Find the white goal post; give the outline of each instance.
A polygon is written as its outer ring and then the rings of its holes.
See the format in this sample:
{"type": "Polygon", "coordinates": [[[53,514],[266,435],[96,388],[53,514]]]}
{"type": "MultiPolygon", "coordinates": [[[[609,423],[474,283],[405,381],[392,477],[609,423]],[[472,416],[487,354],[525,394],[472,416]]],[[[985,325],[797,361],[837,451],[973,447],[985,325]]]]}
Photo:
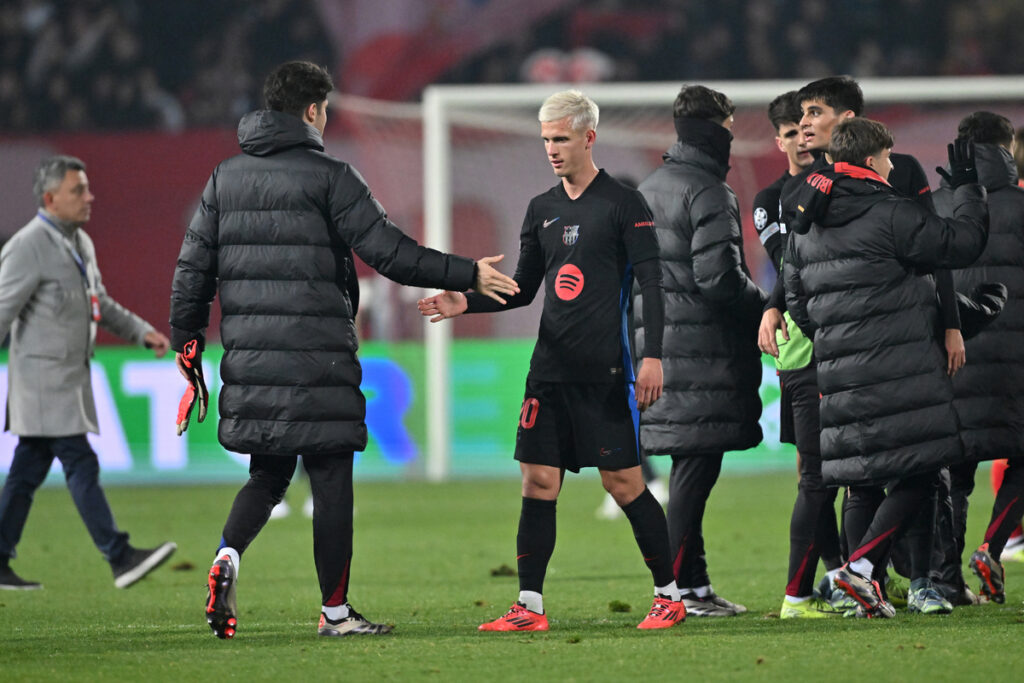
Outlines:
{"type": "MultiPolygon", "coordinates": [[[[496,114],[512,107],[532,107],[534,113],[548,95],[571,86],[555,84],[532,85],[430,86],[424,91],[423,104],[424,219],[426,245],[447,252],[452,251],[452,125],[465,124],[502,134],[510,124],[496,114]]],[[[1024,103],[1024,76],[988,76],[978,77],[864,79],[859,81],[869,107],[878,105],[975,102],[1024,103]]],[[[450,355],[453,327],[449,324],[430,324],[425,318],[427,439],[426,478],[432,481],[444,481],[450,473],[449,456],[452,445],[451,420],[450,355]]],[[[671,106],[682,82],[665,83],[604,83],[579,85],[603,110],[610,107],[662,107],[667,121],[671,116],[671,106]]],[[[701,83],[727,94],[737,107],[764,107],[779,94],[802,87],[808,81],[774,80],[770,81],[712,81],[701,83]]],[[[507,254],[502,270],[509,273],[514,266],[516,254],[507,254]]],[[[530,126],[530,134],[540,136],[535,117],[520,124],[530,126]]],[[[539,143],[535,154],[542,155],[539,143]]]]}

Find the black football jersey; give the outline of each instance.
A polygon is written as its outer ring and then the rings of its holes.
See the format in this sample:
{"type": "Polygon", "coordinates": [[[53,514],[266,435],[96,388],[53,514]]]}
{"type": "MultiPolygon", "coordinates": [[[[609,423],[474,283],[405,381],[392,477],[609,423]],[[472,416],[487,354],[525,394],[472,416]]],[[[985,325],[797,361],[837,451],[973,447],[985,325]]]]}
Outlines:
{"type": "MultiPolygon", "coordinates": [[[[623,185],[602,170],[577,199],[569,199],[561,183],[531,200],[522,225],[519,260],[515,276],[521,291],[509,305],[520,305],[531,300],[543,284],[544,301],[537,343],[531,359],[529,377],[536,380],[562,382],[603,382],[633,378],[627,315],[633,280],[632,264],[659,257],[652,213],[639,191],[623,185]]],[[[471,299],[470,310],[480,301],[478,294],[471,299]]]]}

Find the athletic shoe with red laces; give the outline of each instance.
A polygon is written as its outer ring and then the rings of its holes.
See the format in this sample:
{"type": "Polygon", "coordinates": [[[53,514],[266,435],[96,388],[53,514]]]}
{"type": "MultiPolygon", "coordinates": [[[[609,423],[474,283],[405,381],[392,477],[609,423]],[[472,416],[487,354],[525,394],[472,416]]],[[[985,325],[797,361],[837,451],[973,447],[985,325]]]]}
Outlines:
{"type": "Polygon", "coordinates": [[[208,596],[206,604],[206,614],[208,623],[216,636],[221,639],[229,639],[234,637],[237,626],[236,586],[236,570],[229,556],[225,554],[217,559],[211,567],[208,578],[208,596]]]}
{"type": "Polygon", "coordinates": [[[686,617],[686,608],[682,601],[673,602],[668,598],[659,595],[655,597],[651,609],[643,621],[636,628],[641,629],[656,629],[669,628],[684,621],[686,617]]]}
{"type": "Polygon", "coordinates": [[[549,627],[546,615],[533,612],[527,609],[523,603],[516,601],[511,607],[508,612],[496,620],[482,624],[477,628],[481,631],[547,631],[549,627]]]}
{"type": "Polygon", "coordinates": [[[973,572],[977,575],[981,582],[979,594],[984,597],[994,602],[1001,604],[1005,602],[1004,579],[1004,571],[1002,565],[990,555],[988,543],[984,543],[971,555],[969,564],[973,572]]]}

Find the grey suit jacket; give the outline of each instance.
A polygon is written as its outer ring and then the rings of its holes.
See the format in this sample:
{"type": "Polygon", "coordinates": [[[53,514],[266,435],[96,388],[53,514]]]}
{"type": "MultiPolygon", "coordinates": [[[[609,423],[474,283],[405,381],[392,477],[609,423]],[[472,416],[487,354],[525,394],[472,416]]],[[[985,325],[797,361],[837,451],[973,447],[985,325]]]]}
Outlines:
{"type": "Polygon", "coordinates": [[[90,291],[98,298],[101,316],[100,327],[138,345],[153,327],[109,297],[103,287],[92,241],[81,228],[66,232],[38,216],[12,236],[0,252],[0,339],[11,333],[8,375],[6,429],[20,436],[61,437],[99,431],[91,384],[89,363],[93,353],[97,323],[93,319],[90,291]],[[77,263],[69,245],[73,246],[80,256],[85,276],[77,263]]]}

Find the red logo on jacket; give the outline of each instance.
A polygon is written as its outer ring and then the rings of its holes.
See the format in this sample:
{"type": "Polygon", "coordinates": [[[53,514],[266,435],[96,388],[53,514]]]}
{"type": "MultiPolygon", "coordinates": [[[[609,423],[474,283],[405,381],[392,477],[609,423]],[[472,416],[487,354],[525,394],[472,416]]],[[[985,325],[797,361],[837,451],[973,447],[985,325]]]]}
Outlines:
{"type": "Polygon", "coordinates": [[[824,194],[830,194],[834,181],[818,173],[811,173],[806,180],[807,183],[824,194]]]}

